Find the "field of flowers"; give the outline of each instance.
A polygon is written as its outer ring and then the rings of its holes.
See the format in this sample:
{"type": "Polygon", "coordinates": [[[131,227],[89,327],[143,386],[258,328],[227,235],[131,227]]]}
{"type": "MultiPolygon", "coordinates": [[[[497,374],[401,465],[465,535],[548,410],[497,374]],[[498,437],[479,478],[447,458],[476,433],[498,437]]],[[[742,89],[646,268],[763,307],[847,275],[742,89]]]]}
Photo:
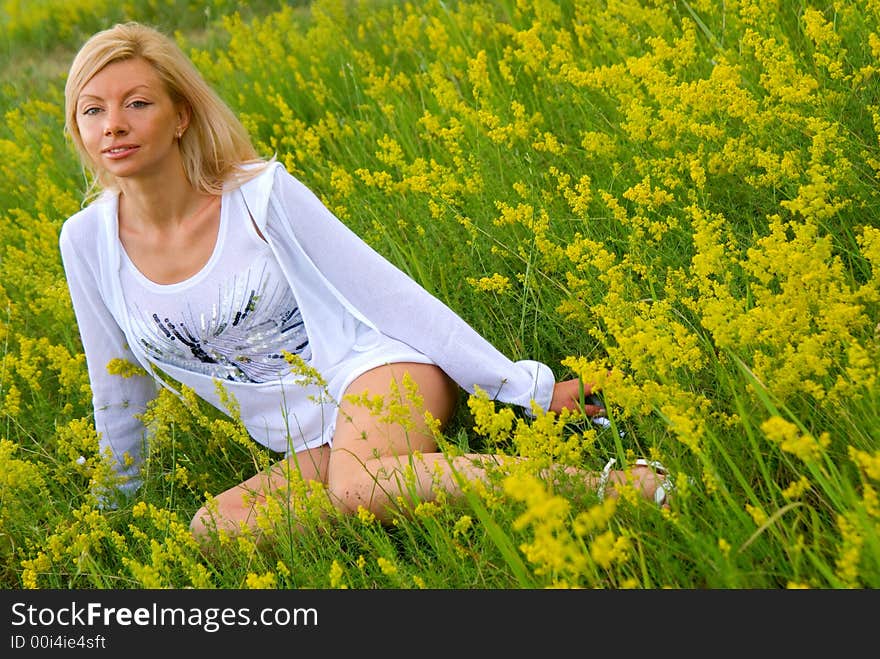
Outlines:
{"type": "Polygon", "coordinates": [[[0,13],[2,80],[0,99],[0,588],[875,588],[880,581],[880,0],[481,0],[258,2],[243,16],[232,1],[4,0],[0,13]],[[259,547],[247,537],[224,541],[222,552],[204,555],[189,536],[187,522],[210,493],[218,493],[277,459],[249,440],[235,422],[197,401],[160,395],[148,412],[155,428],[145,486],[128,506],[102,511],[90,491],[108,475],[97,448],[86,369],[56,245],[62,222],[80,207],[87,183],[63,134],[63,83],[71,56],[90,33],[124,19],[140,19],[170,31],[243,120],[264,155],[274,154],[351,227],[512,357],[541,359],[559,375],[599,382],[612,427],[544,414],[531,420],[476,395],[465,402],[446,438],[447,450],[493,450],[531,457],[458,502],[423,503],[385,528],[369,517],[322,515],[320,496],[297,499],[305,532],[289,533],[280,501],[263,520],[275,542],[259,547]],[[609,457],[660,459],[679,483],[671,510],[660,510],[631,492],[604,502],[576,484],[557,488],[533,475],[551,460],[598,470],[609,457]]]}

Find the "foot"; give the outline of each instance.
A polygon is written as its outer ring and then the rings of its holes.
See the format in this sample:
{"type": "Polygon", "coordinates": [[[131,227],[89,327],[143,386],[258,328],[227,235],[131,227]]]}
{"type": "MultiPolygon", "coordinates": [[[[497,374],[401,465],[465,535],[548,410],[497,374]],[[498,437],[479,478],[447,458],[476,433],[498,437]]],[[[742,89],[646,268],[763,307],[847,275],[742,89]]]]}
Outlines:
{"type": "Polygon", "coordinates": [[[662,508],[669,508],[668,497],[669,493],[672,489],[672,484],[667,477],[667,470],[659,462],[640,459],[635,461],[634,465],[626,470],[612,470],[611,468],[617,461],[613,458],[608,461],[599,479],[598,492],[600,499],[606,496],[616,497],[617,493],[611,484],[628,484],[636,487],[646,499],[653,501],[662,508]]]}

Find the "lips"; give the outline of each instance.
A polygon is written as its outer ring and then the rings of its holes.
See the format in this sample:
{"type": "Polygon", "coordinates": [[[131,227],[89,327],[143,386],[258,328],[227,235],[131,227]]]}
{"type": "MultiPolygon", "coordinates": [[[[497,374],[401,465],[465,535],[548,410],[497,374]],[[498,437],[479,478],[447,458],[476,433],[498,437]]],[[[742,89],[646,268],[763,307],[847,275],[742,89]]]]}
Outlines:
{"type": "Polygon", "coordinates": [[[123,144],[119,145],[115,145],[103,150],[101,154],[110,159],[119,159],[124,158],[136,151],[139,147],[133,144],[123,144]]]}

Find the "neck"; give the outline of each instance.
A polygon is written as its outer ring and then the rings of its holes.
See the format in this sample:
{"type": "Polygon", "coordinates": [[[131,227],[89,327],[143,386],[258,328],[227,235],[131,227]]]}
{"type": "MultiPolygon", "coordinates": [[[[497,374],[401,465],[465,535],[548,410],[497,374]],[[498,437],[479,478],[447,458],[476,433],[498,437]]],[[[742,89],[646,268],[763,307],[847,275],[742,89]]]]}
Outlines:
{"type": "Polygon", "coordinates": [[[120,181],[119,218],[130,229],[166,229],[179,225],[200,212],[216,198],[212,195],[208,195],[194,188],[184,176],[164,176],[157,180],[127,179],[120,181]]]}

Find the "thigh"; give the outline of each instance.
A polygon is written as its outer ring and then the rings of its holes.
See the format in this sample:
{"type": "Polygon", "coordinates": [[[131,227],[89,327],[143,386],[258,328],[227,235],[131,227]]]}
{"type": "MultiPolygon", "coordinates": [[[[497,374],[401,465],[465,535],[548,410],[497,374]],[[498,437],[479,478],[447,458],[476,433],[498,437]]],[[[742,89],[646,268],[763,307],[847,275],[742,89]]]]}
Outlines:
{"type": "Polygon", "coordinates": [[[352,458],[362,463],[373,458],[409,454],[415,452],[427,453],[436,452],[437,446],[434,431],[426,421],[426,412],[438,422],[438,429],[442,429],[453,415],[459,397],[459,387],[442,369],[432,364],[401,362],[376,367],[362,374],[351,383],[343,396],[338,413],[331,454],[331,461],[352,458]]]}

